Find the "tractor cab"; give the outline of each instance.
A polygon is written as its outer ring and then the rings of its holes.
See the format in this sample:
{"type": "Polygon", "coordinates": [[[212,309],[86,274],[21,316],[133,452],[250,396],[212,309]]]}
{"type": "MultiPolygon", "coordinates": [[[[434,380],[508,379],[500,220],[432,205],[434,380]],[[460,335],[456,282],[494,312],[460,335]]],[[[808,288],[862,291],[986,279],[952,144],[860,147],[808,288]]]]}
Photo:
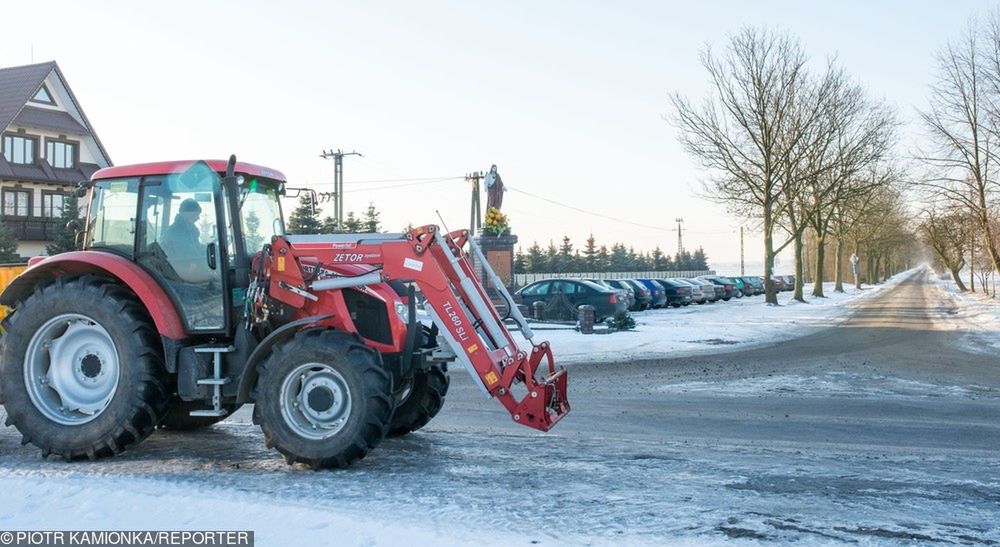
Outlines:
{"type": "Polygon", "coordinates": [[[188,334],[220,334],[233,332],[232,326],[239,320],[232,308],[242,306],[249,271],[245,262],[276,235],[285,235],[279,196],[283,190],[284,178],[281,173],[249,164],[236,163],[232,178],[226,177],[227,163],[222,161],[195,161],[191,162],[169,162],[102,169],[92,178],[93,192],[86,220],[84,248],[114,253],[133,261],[151,275],[165,290],[180,314],[188,334]],[[233,217],[239,218],[239,225],[233,225],[233,217]]]}

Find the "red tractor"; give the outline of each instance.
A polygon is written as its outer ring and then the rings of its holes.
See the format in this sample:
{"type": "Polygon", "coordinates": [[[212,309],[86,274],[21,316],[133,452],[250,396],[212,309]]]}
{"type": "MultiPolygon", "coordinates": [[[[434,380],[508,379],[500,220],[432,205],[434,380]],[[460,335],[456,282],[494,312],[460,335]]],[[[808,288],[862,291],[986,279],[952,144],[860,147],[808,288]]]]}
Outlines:
{"type": "Polygon", "coordinates": [[[532,331],[466,230],[444,233],[432,225],[397,234],[286,235],[279,199],[285,192],[285,177],[275,170],[235,161],[179,161],[106,168],[96,173],[78,192],[90,200],[83,230],[83,250],[36,260],[0,294],[0,304],[12,307],[0,344],[0,400],[23,441],[67,460],[115,455],[147,437],[157,426],[189,430],[220,421],[244,404],[253,403],[253,421],[261,427],[266,445],[280,451],[289,463],[300,462],[316,468],[345,466],[361,458],[387,435],[404,435],[423,426],[440,411],[449,385],[446,364],[457,359],[486,396],[497,398],[518,423],[546,432],[568,412],[566,370],[556,368],[546,341],[522,351],[503,323],[511,318],[530,342],[532,331]],[[510,318],[500,315],[474,274],[470,257],[480,263],[506,303],[510,318]]]}

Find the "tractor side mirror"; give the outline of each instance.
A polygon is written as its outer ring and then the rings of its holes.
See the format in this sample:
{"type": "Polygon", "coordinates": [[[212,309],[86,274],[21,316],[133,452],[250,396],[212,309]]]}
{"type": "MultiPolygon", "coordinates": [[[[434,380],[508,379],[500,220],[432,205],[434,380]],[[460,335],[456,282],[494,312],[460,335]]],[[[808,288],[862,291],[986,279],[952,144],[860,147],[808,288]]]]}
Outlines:
{"type": "Polygon", "coordinates": [[[78,183],[76,189],[74,193],[77,198],[81,198],[86,196],[88,191],[94,184],[89,180],[83,180],[78,183]]]}

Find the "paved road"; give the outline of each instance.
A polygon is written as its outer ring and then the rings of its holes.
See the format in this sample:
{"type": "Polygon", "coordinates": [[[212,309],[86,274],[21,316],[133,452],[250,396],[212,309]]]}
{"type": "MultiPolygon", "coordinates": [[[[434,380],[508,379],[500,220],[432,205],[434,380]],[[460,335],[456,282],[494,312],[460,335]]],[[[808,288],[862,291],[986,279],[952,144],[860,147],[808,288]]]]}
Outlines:
{"type": "Polygon", "coordinates": [[[201,488],[240,490],[267,499],[379,515],[400,515],[449,527],[516,530],[544,544],[586,538],[596,543],[682,540],[699,542],[737,538],[765,541],[1000,543],[1000,363],[965,332],[952,304],[922,269],[905,281],[866,300],[845,323],[799,339],[749,351],[643,362],[582,364],[571,367],[571,415],[550,434],[537,434],[515,425],[493,403],[483,400],[462,372],[453,374],[453,388],[444,411],[426,430],[406,438],[387,441],[360,464],[346,471],[314,473],[285,466],[263,444],[244,414],[200,434],[157,433],[142,446],[112,461],[75,464],[39,460],[36,452],[20,447],[14,429],[0,430],[0,475],[130,477],[196,484],[201,488]]]}

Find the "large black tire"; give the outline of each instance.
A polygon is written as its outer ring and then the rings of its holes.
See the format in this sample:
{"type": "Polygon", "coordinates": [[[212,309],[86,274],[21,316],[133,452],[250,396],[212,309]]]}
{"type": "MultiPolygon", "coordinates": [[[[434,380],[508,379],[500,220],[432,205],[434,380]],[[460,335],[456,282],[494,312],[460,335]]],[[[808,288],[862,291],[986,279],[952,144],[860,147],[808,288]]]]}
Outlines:
{"type": "Polygon", "coordinates": [[[413,376],[412,384],[406,397],[395,410],[390,426],[388,436],[396,437],[408,434],[421,428],[437,415],[443,406],[450,384],[450,378],[447,372],[447,363],[431,364],[427,371],[416,371],[413,376]]]}
{"type": "Polygon", "coordinates": [[[394,407],[391,375],[384,367],[379,353],[365,345],[358,335],[333,330],[311,329],[298,333],[289,340],[276,346],[269,357],[260,364],[254,415],[263,432],[266,446],[278,450],[289,464],[303,463],[315,469],[346,466],[362,458],[386,436],[394,407]],[[300,378],[299,390],[307,393],[322,392],[323,386],[308,388],[305,375],[319,373],[336,378],[338,392],[327,389],[315,406],[311,395],[304,399],[311,413],[331,412],[343,422],[327,424],[329,433],[313,428],[321,438],[311,438],[304,433],[305,412],[292,404],[298,402],[297,397],[285,397],[290,404],[282,405],[283,393],[295,388],[296,378],[300,378]],[[338,415],[336,409],[344,409],[344,400],[350,400],[349,409],[338,415]]]}
{"type": "Polygon", "coordinates": [[[222,405],[227,412],[225,416],[218,417],[192,416],[188,413],[193,410],[209,408],[212,404],[202,401],[194,402],[184,401],[174,397],[169,405],[167,414],[160,424],[161,428],[174,431],[191,431],[211,426],[228,418],[242,406],[237,404],[222,405]]]}
{"type": "MultiPolygon", "coordinates": [[[[16,305],[15,310],[4,323],[5,333],[0,340],[0,398],[7,411],[6,425],[14,425],[22,433],[22,444],[30,443],[40,448],[43,456],[56,455],[68,461],[85,457],[91,460],[117,454],[148,437],[166,413],[169,396],[161,343],[146,312],[130,293],[117,283],[92,276],[61,277],[50,284],[37,287],[32,294],[16,305]],[[102,409],[84,413],[72,409],[59,411],[75,420],[91,420],[86,422],[62,423],[42,411],[65,403],[60,392],[43,381],[30,395],[26,383],[26,370],[32,367],[46,367],[51,375],[53,363],[35,350],[39,357],[28,363],[26,353],[36,333],[40,336],[50,328],[57,332],[60,321],[53,320],[65,316],[86,319],[71,319],[66,325],[79,325],[86,329],[102,327],[115,349],[104,359],[82,342],[75,346],[71,336],[63,344],[75,351],[88,353],[79,359],[80,364],[61,367],[59,371],[80,372],[93,380],[95,374],[117,371],[117,383],[109,390],[107,402],[102,409]],[[112,353],[117,353],[117,364],[112,364],[112,353]]],[[[65,336],[65,332],[48,343],[65,336]]]]}

